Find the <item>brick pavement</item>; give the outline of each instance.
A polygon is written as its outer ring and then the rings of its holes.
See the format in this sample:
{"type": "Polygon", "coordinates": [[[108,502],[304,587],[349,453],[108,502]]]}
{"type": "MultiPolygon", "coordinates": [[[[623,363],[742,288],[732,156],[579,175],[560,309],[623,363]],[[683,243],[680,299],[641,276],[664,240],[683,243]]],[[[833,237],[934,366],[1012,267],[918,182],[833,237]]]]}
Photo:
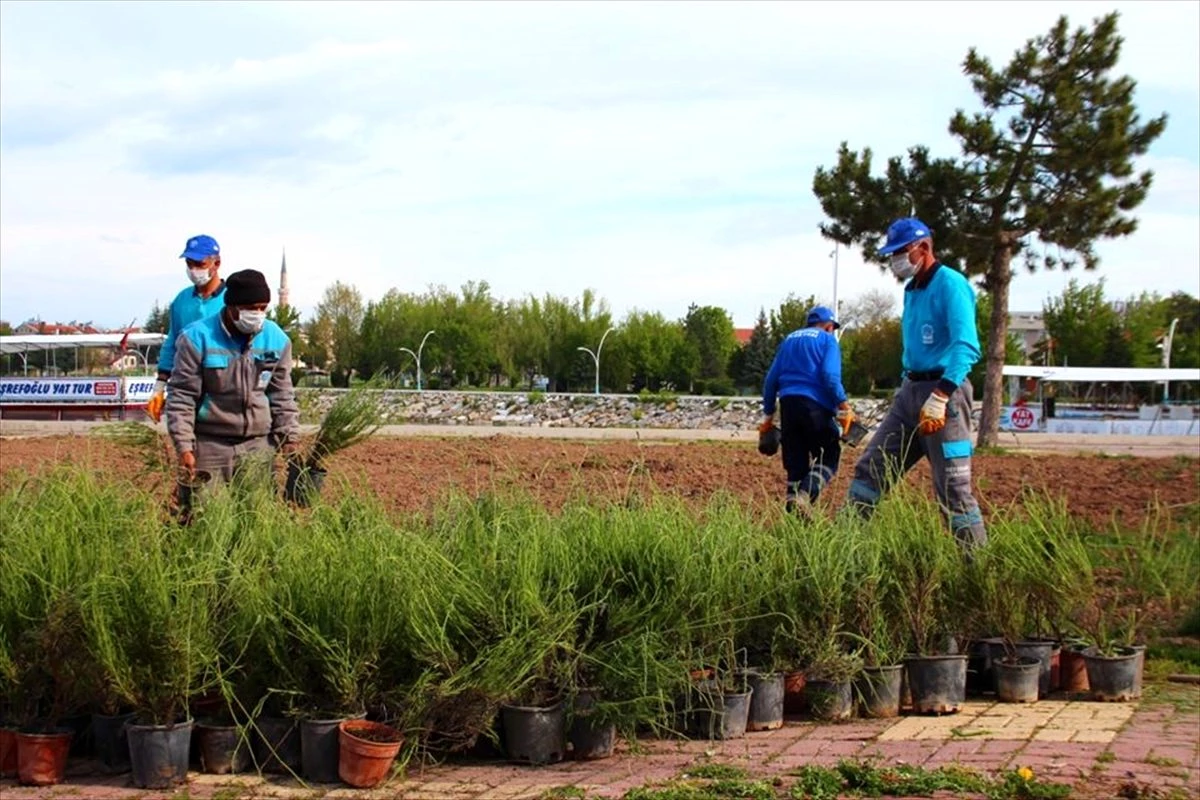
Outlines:
{"type": "Polygon", "coordinates": [[[1131,783],[1156,793],[1143,797],[1200,798],[1200,687],[1178,687],[1165,698],[1137,705],[1048,700],[1027,706],[971,701],[958,714],[939,717],[908,716],[895,720],[857,720],[837,725],[790,720],[783,728],[724,742],[642,739],[632,749],[622,742],[613,758],[590,762],[567,762],[540,768],[516,766],[497,761],[456,762],[430,766],[411,766],[404,775],[375,790],[355,790],[339,785],[305,785],[294,779],[190,774],[188,785],[172,792],[134,790],[128,776],[100,776],[93,761],[71,761],[66,782],[54,787],[20,787],[10,780],[0,781],[2,800],[45,800],[49,798],[85,798],[89,800],[234,800],[240,798],[387,800],[519,800],[539,797],[556,788],[575,786],[594,798],[617,798],[632,788],[676,778],[698,763],[713,761],[743,767],[754,777],[776,778],[807,764],[832,766],[842,759],[871,759],[877,763],[920,765],[929,768],[953,764],[988,772],[1029,766],[1042,779],[1073,784],[1079,797],[1115,797],[1122,784],[1131,783]]]}

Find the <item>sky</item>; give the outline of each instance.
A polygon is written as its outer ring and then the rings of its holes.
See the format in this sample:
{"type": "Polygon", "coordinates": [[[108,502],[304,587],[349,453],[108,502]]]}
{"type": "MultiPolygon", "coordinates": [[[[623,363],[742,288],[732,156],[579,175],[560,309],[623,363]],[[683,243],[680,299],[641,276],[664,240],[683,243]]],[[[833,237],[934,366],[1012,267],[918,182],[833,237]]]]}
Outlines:
{"type": "MultiPolygon", "coordinates": [[[[187,283],[180,253],[188,237],[205,232],[222,243],[224,273],[255,267],[276,284],[281,254],[286,247],[292,301],[307,317],[336,279],[353,284],[371,301],[393,288],[409,293],[485,280],[499,299],[546,293],[577,297],[588,287],[607,300],[617,320],[634,307],[679,319],[691,304],[723,306],[742,327],[790,294],[833,298],[833,245],[818,234],[823,215],[811,188],[815,168],[833,163],[840,141],[874,150],[878,162],[921,142],[941,157],[959,152],[945,128],[955,109],[977,107],[960,63],[971,45],[999,65],[1064,12],[1075,27],[1116,8],[1125,45],[1118,71],[1137,79],[1136,103],[1144,120],[1166,111],[1168,128],[1138,165],[1157,174],[1134,236],[1098,245],[1102,266],[1094,273],[1019,273],[1012,286],[1010,310],[1036,310],[1070,278],[1105,279],[1108,295],[1200,290],[1200,2],[713,2],[196,3],[4,2],[0,6],[0,318],[15,324],[31,317],[117,326],[144,320],[155,301],[165,304],[187,283]]],[[[838,251],[838,295],[843,302],[871,288],[901,296],[896,283],[852,248],[838,251]]]]}

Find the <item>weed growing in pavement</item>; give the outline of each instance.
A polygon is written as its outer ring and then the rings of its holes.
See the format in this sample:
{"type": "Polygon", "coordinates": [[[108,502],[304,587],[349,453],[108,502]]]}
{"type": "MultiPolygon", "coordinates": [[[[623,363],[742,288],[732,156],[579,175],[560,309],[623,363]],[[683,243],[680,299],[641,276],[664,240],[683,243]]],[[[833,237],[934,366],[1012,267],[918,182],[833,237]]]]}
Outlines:
{"type": "Polygon", "coordinates": [[[1103,764],[1111,763],[1115,761],[1115,755],[1111,750],[1106,750],[1098,755],[1096,758],[1096,762],[1103,764]]]}
{"type": "Polygon", "coordinates": [[[217,789],[211,796],[210,800],[238,800],[243,796],[244,788],[240,787],[223,787],[217,789]]]}
{"type": "Polygon", "coordinates": [[[575,800],[579,798],[586,798],[586,791],[579,787],[571,785],[566,786],[556,787],[547,790],[538,796],[538,800],[575,800]]]}
{"type": "Polygon", "coordinates": [[[798,778],[790,793],[793,800],[836,800],[840,797],[930,796],[939,791],[961,793],[982,794],[990,800],[1050,800],[1067,797],[1070,792],[1070,786],[1038,780],[1028,768],[1003,772],[991,778],[965,768],[949,766],[930,770],[914,766],[877,767],[867,762],[844,760],[834,768],[807,766],[795,771],[798,778]]]}
{"type": "Polygon", "coordinates": [[[772,784],[767,781],[719,780],[708,783],[678,780],[653,787],[642,787],[631,790],[624,795],[624,800],[777,800],[778,796],[772,784]]]}
{"type": "Polygon", "coordinates": [[[706,763],[687,768],[681,778],[718,779],[733,780],[747,778],[747,770],[733,765],[718,763],[706,763]]]}

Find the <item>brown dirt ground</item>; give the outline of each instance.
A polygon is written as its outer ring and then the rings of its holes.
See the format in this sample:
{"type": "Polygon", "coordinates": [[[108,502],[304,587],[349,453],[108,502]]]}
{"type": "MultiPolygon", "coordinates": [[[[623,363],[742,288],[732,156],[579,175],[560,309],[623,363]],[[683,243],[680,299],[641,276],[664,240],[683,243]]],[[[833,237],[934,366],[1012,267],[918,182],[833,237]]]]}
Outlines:
{"type": "MultiPolygon", "coordinates": [[[[377,438],[350,449],[332,460],[329,483],[333,492],[369,490],[396,511],[423,511],[455,489],[473,495],[488,491],[524,490],[552,508],[581,493],[608,499],[622,498],[630,490],[657,490],[703,503],[714,491],[726,490],[761,508],[781,501],[784,479],[780,460],[759,455],[751,444],[703,442],[655,443],[531,439],[496,436],[487,438],[377,438]]],[[[1065,498],[1069,509],[1095,527],[1105,527],[1114,521],[1126,528],[1139,528],[1149,507],[1159,503],[1175,516],[1192,518],[1200,500],[1200,460],[1182,457],[1148,458],[1071,455],[983,454],[974,458],[974,475],[978,496],[986,511],[1011,503],[1027,490],[1065,498]]],[[[139,481],[139,455],[112,443],[83,435],[0,440],[0,474],[12,478],[11,471],[37,470],[54,463],[69,462],[107,471],[121,478],[139,481]]],[[[859,450],[844,449],[841,470],[825,496],[833,509],[841,505],[859,450]]],[[[928,466],[920,464],[907,479],[921,489],[929,486],[928,466]]]]}

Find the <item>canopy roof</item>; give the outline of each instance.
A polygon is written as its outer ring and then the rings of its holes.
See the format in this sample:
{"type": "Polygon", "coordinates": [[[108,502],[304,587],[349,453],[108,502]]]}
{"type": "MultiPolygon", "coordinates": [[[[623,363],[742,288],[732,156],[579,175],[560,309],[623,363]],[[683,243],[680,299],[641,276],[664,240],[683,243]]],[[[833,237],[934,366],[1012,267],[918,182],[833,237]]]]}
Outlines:
{"type": "Polygon", "coordinates": [[[1044,381],[1065,382],[1101,382],[1118,383],[1180,381],[1200,381],[1200,369],[1180,368],[1130,368],[1084,367],[1028,366],[1004,365],[1003,376],[1028,377],[1037,378],[1044,381]]]}
{"type": "MultiPolygon", "coordinates": [[[[0,354],[21,353],[57,349],[69,349],[87,347],[119,348],[126,335],[119,333],[102,334],[22,335],[0,336],[0,354]]],[[[166,338],[164,334],[156,333],[129,333],[126,343],[127,347],[147,347],[161,344],[166,338]]]]}

